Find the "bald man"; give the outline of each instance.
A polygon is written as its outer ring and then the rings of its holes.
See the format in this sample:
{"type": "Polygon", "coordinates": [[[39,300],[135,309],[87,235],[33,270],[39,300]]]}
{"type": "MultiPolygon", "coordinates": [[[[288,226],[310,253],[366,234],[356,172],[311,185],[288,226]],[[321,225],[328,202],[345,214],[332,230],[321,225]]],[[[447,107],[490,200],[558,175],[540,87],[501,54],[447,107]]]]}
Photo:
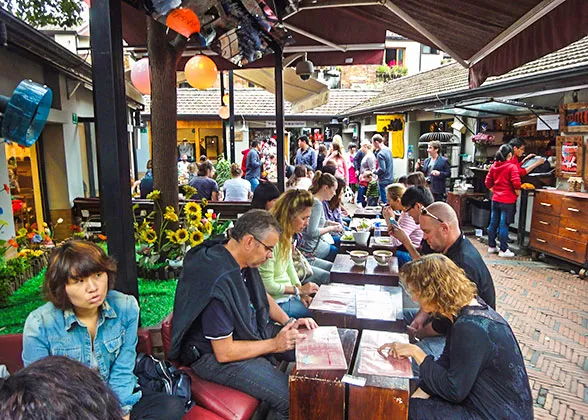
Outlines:
{"type": "MultiPolygon", "coordinates": [[[[459,267],[463,269],[470,280],[475,283],[478,289],[478,294],[490,307],[495,308],[495,289],[491,275],[483,259],[475,247],[461,232],[456,214],[452,207],[442,202],[436,202],[421,209],[419,223],[424,235],[423,240],[426,241],[431,250],[426,253],[443,253],[459,267]]],[[[452,322],[446,318],[433,318],[426,312],[407,309],[404,313],[409,333],[422,340],[417,344],[427,353],[437,357],[441,354],[445,343],[444,337],[433,338],[437,336],[444,335],[452,322]],[[432,340],[422,339],[430,336],[432,340]]],[[[413,248],[410,254],[418,257],[421,255],[413,248]]],[[[400,235],[397,231],[395,236],[400,235]]]]}

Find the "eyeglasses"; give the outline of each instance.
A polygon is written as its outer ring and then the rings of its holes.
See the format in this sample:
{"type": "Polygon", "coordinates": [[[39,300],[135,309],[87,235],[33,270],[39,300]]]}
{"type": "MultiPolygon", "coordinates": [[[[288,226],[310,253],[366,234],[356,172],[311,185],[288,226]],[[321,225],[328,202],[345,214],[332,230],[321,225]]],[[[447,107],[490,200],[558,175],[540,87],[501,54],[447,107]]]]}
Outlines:
{"type": "Polygon", "coordinates": [[[254,236],[252,235],[253,238],[265,248],[267,252],[274,253],[274,247],[270,247],[267,245],[265,243],[254,236]]]}
{"type": "Polygon", "coordinates": [[[426,207],[422,207],[421,210],[421,215],[425,215],[430,217],[436,220],[441,223],[445,223],[440,218],[428,211],[426,207]]]}

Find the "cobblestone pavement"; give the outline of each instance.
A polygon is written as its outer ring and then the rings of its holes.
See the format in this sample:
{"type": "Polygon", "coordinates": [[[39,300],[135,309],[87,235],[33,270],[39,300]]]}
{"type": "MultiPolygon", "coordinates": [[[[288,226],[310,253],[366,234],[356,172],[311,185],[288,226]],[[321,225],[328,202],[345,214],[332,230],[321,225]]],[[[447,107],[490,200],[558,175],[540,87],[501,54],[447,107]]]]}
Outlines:
{"type": "Polygon", "coordinates": [[[487,253],[487,246],[473,238],[472,241],[483,256],[491,272],[495,283],[498,311],[510,324],[520,344],[527,368],[534,401],[535,418],[539,420],[556,419],[588,419],[588,349],[587,344],[588,322],[588,282],[571,273],[544,262],[538,262],[522,257],[506,260],[487,253]]]}

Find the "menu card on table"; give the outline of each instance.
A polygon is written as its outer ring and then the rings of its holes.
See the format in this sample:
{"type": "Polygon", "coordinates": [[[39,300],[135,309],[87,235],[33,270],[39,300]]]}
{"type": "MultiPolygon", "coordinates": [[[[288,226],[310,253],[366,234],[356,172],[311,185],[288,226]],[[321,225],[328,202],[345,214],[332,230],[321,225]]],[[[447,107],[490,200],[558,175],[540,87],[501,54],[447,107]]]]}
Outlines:
{"type": "Polygon", "coordinates": [[[374,319],[392,321],[396,321],[398,316],[402,314],[402,294],[400,290],[396,293],[391,293],[379,286],[365,285],[365,289],[359,290],[356,294],[356,317],[359,319],[374,319]]]}
{"type": "Polygon", "coordinates": [[[409,378],[413,377],[411,358],[401,359],[385,358],[377,351],[379,347],[387,343],[399,342],[400,343],[409,343],[408,335],[406,334],[369,330],[363,330],[359,350],[360,358],[358,372],[362,374],[382,376],[398,377],[409,378]]]}
{"type": "Polygon", "coordinates": [[[312,310],[341,313],[353,315],[355,314],[355,297],[357,289],[362,289],[361,286],[348,285],[344,284],[332,284],[328,285],[322,285],[308,308],[312,310]]]}
{"type": "Polygon", "coordinates": [[[306,337],[296,343],[296,370],[334,370],[347,369],[347,364],[337,327],[320,327],[310,330],[300,330],[299,332],[306,337]]]}

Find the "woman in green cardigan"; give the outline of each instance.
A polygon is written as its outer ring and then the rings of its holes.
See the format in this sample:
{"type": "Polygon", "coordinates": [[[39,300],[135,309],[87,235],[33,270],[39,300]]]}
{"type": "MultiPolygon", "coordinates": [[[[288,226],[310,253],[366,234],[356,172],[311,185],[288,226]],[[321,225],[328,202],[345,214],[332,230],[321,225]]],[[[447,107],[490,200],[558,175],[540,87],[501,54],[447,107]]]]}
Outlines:
{"type": "Polygon", "coordinates": [[[302,285],[297,275],[292,256],[292,240],[294,235],[301,232],[308,224],[313,204],[313,197],[311,193],[305,190],[294,189],[286,192],[280,196],[270,211],[282,227],[283,231],[275,248],[272,258],[268,259],[259,269],[266,290],[275,300],[282,309],[291,317],[297,318],[308,317],[310,313],[307,308],[312,299],[309,295],[318,292],[317,283],[311,282],[302,285]]]}

